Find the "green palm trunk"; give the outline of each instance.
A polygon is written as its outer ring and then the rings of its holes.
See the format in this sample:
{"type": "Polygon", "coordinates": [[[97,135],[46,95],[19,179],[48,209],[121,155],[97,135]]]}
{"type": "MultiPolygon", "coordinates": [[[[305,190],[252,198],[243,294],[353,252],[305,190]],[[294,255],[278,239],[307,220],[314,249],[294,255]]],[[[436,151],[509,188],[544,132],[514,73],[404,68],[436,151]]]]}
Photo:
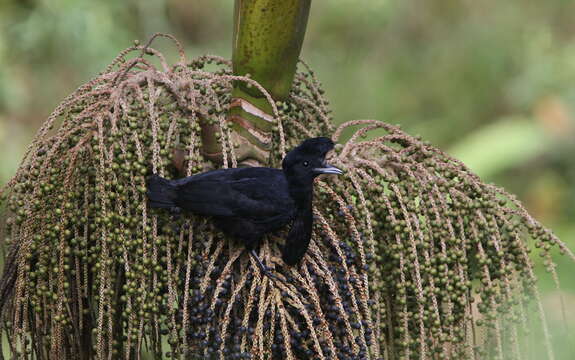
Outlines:
{"type": "MultiPolygon", "coordinates": [[[[306,28],[311,0],[236,0],[235,5],[233,47],[233,71],[235,75],[248,76],[262,85],[275,101],[282,101],[287,98],[291,88],[306,28]]],[[[232,128],[232,141],[237,148],[238,161],[245,165],[266,164],[271,144],[271,135],[274,125],[271,106],[265,96],[255,87],[243,82],[238,81],[234,84],[232,105],[229,112],[228,121],[232,128]]],[[[203,124],[202,133],[205,154],[213,160],[220,160],[221,145],[214,136],[218,125],[203,124]]]]}

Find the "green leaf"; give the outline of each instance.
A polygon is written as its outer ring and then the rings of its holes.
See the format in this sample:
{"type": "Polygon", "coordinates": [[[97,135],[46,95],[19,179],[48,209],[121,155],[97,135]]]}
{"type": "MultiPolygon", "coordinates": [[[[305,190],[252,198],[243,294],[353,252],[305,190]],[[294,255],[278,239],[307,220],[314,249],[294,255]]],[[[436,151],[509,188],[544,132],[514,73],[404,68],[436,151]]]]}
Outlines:
{"type": "Polygon", "coordinates": [[[450,154],[461,160],[471,169],[483,178],[489,178],[501,172],[531,159],[542,153],[551,140],[545,133],[543,128],[531,119],[524,117],[503,118],[492,125],[484,127],[461,140],[449,150],[450,154]]]}

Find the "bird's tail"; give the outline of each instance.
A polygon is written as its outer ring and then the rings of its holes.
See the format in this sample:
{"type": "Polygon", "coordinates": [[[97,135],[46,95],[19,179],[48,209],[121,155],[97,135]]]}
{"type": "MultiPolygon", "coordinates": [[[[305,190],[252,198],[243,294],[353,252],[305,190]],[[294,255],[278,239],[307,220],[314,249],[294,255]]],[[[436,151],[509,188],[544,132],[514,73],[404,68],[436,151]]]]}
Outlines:
{"type": "Polygon", "coordinates": [[[149,205],[153,208],[172,208],[176,207],[175,201],[177,197],[177,189],[175,185],[173,185],[171,181],[163,178],[158,175],[154,174],[147,179],[147,194],[149,201],[149,205]]]}

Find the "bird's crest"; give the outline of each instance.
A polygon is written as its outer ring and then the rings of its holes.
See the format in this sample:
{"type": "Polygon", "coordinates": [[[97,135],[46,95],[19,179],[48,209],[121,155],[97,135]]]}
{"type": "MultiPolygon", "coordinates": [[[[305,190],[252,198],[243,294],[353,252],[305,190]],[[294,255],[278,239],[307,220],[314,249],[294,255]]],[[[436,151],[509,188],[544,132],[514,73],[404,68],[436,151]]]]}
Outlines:
{"type": "Polygon", "coordinates": [[[330,151],[334,148],[334,144],[332,140],[326,137],[318,137],[312,138],[304,140],[298,147],[291,151],[297,151],[301,153],[305,153],[307,155],[319,155],[324,156],[330,151]]]}
{"type": "Polygon", "coordinates": [[[325,157],[326,154],[334,148],[334,143],[330,138],[324,137],[317,137],[304,140],[302,143],[290,151],[285,157],[283,161],[282,165],[284,169],[294,163],[299,159],[303,157],[325,157]]]}

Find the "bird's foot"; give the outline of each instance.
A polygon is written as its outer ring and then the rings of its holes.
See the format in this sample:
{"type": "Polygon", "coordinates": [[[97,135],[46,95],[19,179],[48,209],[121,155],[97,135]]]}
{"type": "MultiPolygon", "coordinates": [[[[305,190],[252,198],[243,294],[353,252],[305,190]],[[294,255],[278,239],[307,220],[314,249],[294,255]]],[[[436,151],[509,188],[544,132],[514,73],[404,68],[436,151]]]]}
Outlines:
{"type": "Polygon", "coordinates": [[[264,265],[259,258],[256,253],[254,249],[250,251],[251,256],[255,259],[261,272],[264,276],[267,276],[271,280],[280,281],[285,284],[285,282],[272,273],[269,268],[264,265]]]}
{"type": "Polygon", "coordinates": [[[260,270],[264,276],[266,276],[272,280],[279,281],[281,281],[278,277],[271,272],[266,266],[265,268],[261,269],[260,267],[260,270]]]}
{"type": "Polygon", "coordinates": [[[177,224],[177,223],[180,218],[181,213],[182,209],[179,207],[175,206],[168,209],[171,215],[173,223],[171,227],[171,230],[175,233],[179,233],[182,227],[177,224]]]}
{"type": "Polygon", "coordinates": [[[180,232],[181,228],[177,223],[175,223],[171,225],[171,229],[174,234],[178,234],[180,232]]]}
{"type": "Polygon", "coordinates": [[[170,213],[175,216],[181,215],[180,214],[182,210],[181,208],[177,206],[172,206],[174,207],[169,208],[170,213]]]}

